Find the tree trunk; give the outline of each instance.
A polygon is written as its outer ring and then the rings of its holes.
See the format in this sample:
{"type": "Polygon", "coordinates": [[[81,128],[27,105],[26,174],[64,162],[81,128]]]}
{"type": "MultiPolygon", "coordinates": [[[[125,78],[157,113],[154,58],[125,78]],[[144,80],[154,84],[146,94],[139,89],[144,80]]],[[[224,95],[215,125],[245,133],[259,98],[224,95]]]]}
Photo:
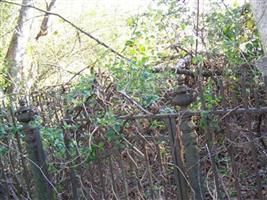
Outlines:
{"type": "Polygon", "coordinates": [[[267,105],[267,10],[266,12],[267,6],[267,1],[265,0],[250,0],[251,9],[253,14],[256,25],[259,32],[260,38],[262,43],[264,54],[265,56],[255,62],[255,66],[261,71],[263,75],[263,79],[265,84],[265,95],[264,100],[267,105]]]}
{"type": "Polygon", "coordinates": [[[265,0],[250,0],[251,9],[253,14],[256,25],[259,32],[262,43],[264,54],[267,55],[267,9],[267,1],[265,0]]]}
{"type": "MultiPolygon", "coordinates": [[[[46,13],[43,20],[41,24],[40,30],[35,39],[37,40],[41,37],[47,35],[48,27],[49,14],[47,13],[46,13]]],[[[50,4],[48,5],[47,6],[47,11],[50,12],[55,4],[56,0],[51,0],[50,4]]]]}
{"type": "MultiPolygon", "coordinates": [[[[5,57],[5,63],[8,69],[8,73],[7,78],[8,81],[5,93],[19,93],[24,83],[23,82],[23,77],[24,60],[26,53],[27,43],[28,43],[31,25],[32,18],[31,11],[32,13],[31,8],[23,6],[22,6],[20,10],[20,12],[16,28],[15,28],[7,53],[5,57]]],[[[22,0],[22,4],[25,5],[31,5],[33,4],[33,0],[22,0]]]]}

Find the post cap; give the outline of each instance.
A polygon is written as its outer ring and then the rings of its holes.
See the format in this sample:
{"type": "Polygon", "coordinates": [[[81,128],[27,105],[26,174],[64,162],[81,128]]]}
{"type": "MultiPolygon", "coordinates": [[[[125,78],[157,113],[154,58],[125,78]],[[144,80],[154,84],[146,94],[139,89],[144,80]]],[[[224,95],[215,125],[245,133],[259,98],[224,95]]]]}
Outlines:
{"type": "Polygon", "coordinates": [[[20,99],[19,102],[20,107],[19,108],[16,112],[15,115],[18,121],[24,123],[28,123],[33,120],[34,120],[36,115],[37,115],[37,113],[35,109],[31,107],[26,105],[26,101],[22,99],[20,99]]]}

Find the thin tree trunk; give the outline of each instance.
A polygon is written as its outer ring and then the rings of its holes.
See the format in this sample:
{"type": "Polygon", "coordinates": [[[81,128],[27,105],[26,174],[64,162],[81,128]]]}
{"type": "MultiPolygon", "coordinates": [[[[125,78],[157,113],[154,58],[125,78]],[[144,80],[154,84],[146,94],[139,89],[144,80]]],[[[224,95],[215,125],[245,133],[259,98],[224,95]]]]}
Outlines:
{"type": "MultiPolygon", "coordinates": [[[[8,69],[7,79],[8,81],[5,93],[17,93],[20,91],[23,84],[23,77],[24,60],[26,53],[27,43],[28,43],[31,25],[32,16],[31,13],[31,8],[30,8],[26,6],[22,6],[20,10],[20,12],[16,28],[15,29],[7,52],[5,58],[5,63],[8,69]]],[[[25,5],[33,5],[33,0],[22,0],[22,4],[25,5]]]]}
{"type": "MultiPolygon", "coordinates": [[[[37,40],[41,37],[47,35],[48,28],[49,14],[47,13],[45,13],[43,20],[41,24],[40,30],[35,39],[37,40]]],[[[56,0],[51,0],[50,4],[48,5],[47,6],[47,11],[50,12],[55,4],[56,0]]]]}

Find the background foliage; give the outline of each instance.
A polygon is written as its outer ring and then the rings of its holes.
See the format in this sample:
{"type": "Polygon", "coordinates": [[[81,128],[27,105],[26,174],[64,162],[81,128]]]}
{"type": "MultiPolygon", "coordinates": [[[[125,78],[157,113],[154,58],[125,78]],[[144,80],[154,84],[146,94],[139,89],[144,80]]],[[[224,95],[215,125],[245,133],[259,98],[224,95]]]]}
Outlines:
{"type": "MultiPolygon", "coordinates": [[[[225,96],[227,106],[237,106],[236,102],[232,102],[232,94],[236,95],[236,101],[242,101],[240,81],[243,73],[249,74],[247,84],[262,96],[263,86],[260,73],[250,63],[263,55],[262,49],[257,31],[248,4],[230,6],[220,1],[205,1],[209,6],[207,10],[201,8],[199,15],[199,23],[196,22],[197,9],[181,1],[173,0],[159,0],[153,2],[141,12],[122,16],[110,16],[105,9],[101,7],[89,9],[76,16],[71,15],[71,21],[85,30],[95,35],[123,55],[126,59],[121,58],[56,17],[52,17],[48,35],[41,38],[37,41],[32,38],[27,47],[29,91],[47,91],[53,101],[42,99],[48,103],[42,108],[38,102],[35,106],[41,110],[40,118],[35,122],[41,127],[41,133],[45,149],[49,154],[48,158],[49,170],[53,175],[54,180],[59,181],[66,163],[61,163],[68,152],[74,159],[72,168],[79,172],[79,163],[85,163],[82,168],[88,167],[107,149],[111,146],[115,146],[120,150],[128,145],[126,138],[136,126],[118,119],[117,116],[145,113],[161,113],[172,112],[178,109],[171,104],[171,99],[178,82],[177,67],[180,61],[189,55],[190,61],[180,68],[192,71],[195,77],[186,77],[185,81],[189,86],[202,94],[190,108],[194,111],[204,107],[209,110],[222,107],[222,97],[225,96]],[[64,112],[61,117],[66,115],[72,119],[78,116],[88,119],[90,123],[84,124],[58,122],[53,111],[57,111],[64,106],[64,112]],[[208,77],[199,76],[204,71],[208,71],[213,74],[208,77]],[[222,83],[227,89],[224,95],[219,92],[222,83]],[[69,133],[70,140],[66,148],[66,137],[69,133]],[[222,79],[218,78],[215,72],[219,72],[222,79]]],[[[0,31],[1,42],[0,47],[0,87],[4,86],[6,71],[4,60],[11,34],[15,27],[17,8],[5,3],[0,9],[0,31]]],[[[222,132],[217,118],[212,119],[204,113],[201,117],[194,119],[199,125],[199,135],[201,135],[209,122],[212,129],[217,133],[222,132]]],[[[7,136],[6,130],[11,131],[14,138],[18,133],[22,140],[23,151],[25,151],[25,139],[21,133],[19,127],[5,126],[6,121],[2,120],[0,126],[0,138],[4,140],[7,136]]],[[[161,122],[156,120],[151,122],[146,121],[139,124],[143,129],[160,134],[167,127],[161,122]]],[[[0,147],[0,154],[8,157],[8,149],[0,147]]],[[[165,156],[167,151],[164,143],[160,143],[161,147],[160,152],[165,156]]],[[[64,187],[58,184],[57,189],[64,194],[64,187]]],[[[38,26],[33,28],[33,37],[38,32],[38,26]]],[[[219,144],[222,140],[220,134],[215,142],[219,144]]],[[[59,4],[54,12],[60,12],[59,4]]],[[[37,6],[44,7],[42,3],[38,2],[37,6]]],[[[37,16],[36,23],[41,22],[37,16]]]]}

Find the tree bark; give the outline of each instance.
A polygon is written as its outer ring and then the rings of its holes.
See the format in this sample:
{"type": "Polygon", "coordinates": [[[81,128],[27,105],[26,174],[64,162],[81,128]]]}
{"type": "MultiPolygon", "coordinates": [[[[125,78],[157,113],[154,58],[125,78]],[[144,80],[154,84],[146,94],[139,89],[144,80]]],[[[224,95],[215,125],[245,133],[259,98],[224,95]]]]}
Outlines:
{"type": "MultiPolygon", "coordinates": [[[[31,12],[32,9],[26,6],[22,6],[20,10],[20,13],[18,19],[17,25],[15,29],[11,40],[9,46],[8,50],[5,57],[5,63],[7,67],[8,71],[7,77],[7,86],[5,92],[7,94],[20,92],[21,89],[24,83],[23,82],[23,77],[24,59],[26,55],[27,43],[28,43],[31,26],[32,16],[31,12]]],[[[33,0],[22,0],[22,4],[25,5],[33,5],[33,0]]]]}
{"type": "MultiPolygon", "coordinates": [[[[47,35],[48,28],[49,14],[50,13],[45,13],[45,15],[41,25],[40,30],[35,39],[37,40],[41,37],[47,35]]],[[[55,4],[56,0],[51,0],[50,4],[48,5],[47,6],[47,11],[50,12],[55,4]]]]}
{"type": "Polygon", "coordinates": [[[256,25],[259,32],[260,37],[262,44],[264,52],[264,57],[260,59],[255,62],[255,66],[261,71],[263,75],[263,79],[265,84],[265,96],[264,100],[266,104],[267,102],[267,9],[267,1],[265,0],[250,0],[251,9],[253,14],[256,25]]]}
{"type": "Polygon", "coordinates": [[[250,0],[251,9],[253,14],[256,25],[261,39],[264,52],[265,55],[267,55],[267,9],[267,1],[265,0],[250,0]]]}

